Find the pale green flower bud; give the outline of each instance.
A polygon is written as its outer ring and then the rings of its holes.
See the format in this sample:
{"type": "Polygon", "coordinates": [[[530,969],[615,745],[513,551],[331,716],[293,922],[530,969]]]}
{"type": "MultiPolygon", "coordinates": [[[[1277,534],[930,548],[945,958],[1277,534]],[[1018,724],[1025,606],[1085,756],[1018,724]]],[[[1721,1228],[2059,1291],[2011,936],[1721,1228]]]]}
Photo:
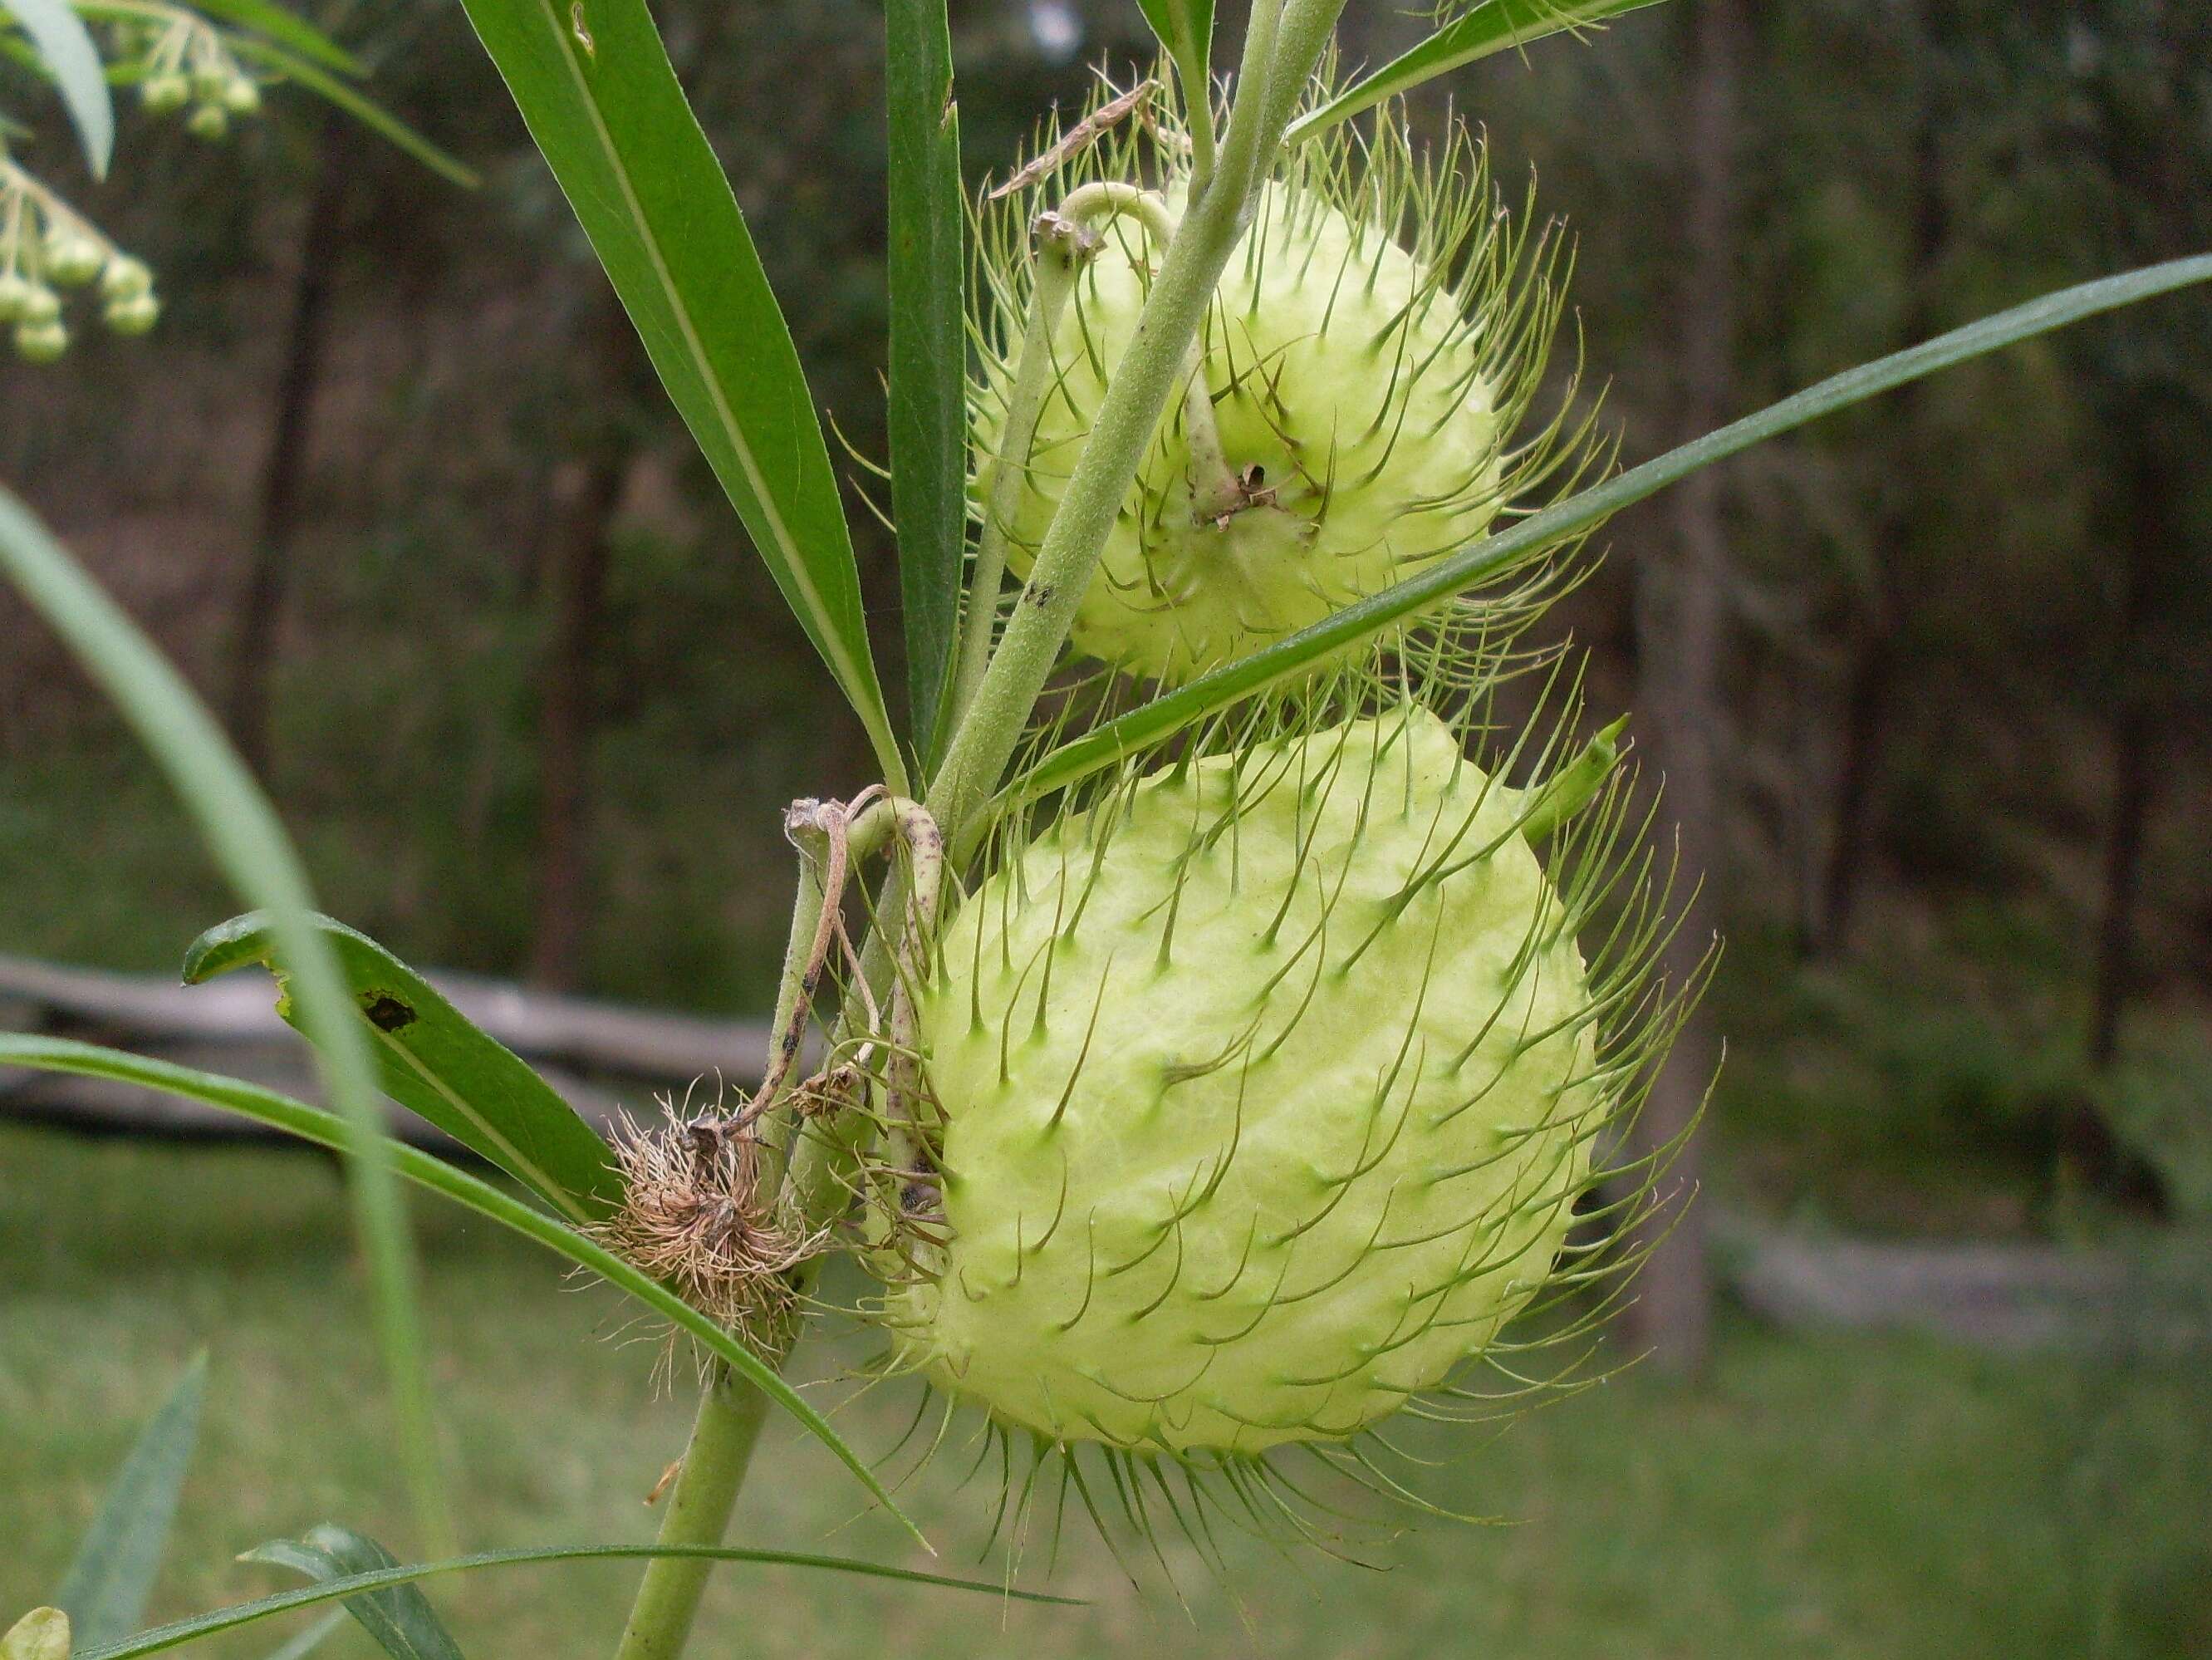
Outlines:
{"type": "Polygon", "coordinates": [[[150,114],[162,115],[173,113],[181,109],[190,99],[191,84],[185,75],[173,71],[150,75],[141,82],[139,94],[142,105],[150,114]]]}
{"type": "Polygon", "coordinates": [[[53,289],[40,283],[33,282],[27,284],[15,311],[15,320],[25,324],[41,325],[55,321],[60,315],[61,307],[59,298],[53,289]]]}
{"type": "Polygon", "coordinates": [[[58,359],[67,350],[70,337],[66,327],[56,319],[41,322],[22,321],[15,325],[13,337],[15,349],[20,357],[32,363],[48,363],[58,359]]]}
{"type": "Polygon", "coordinates": [[[0,1660],[70,1660],[72,1645],[70,1617],[62,1610],[50,1607],[40,1607],[27,1613],[0,1639],[0,1660]]]}
{"type": "Polygon", "coordinates": [[[230,115],[250,116],[259,112],[262,102],[259,87],[249,77],[240,73],[226,82],[221,96],[222,105],[230,115]]]}
{"type": "Polygon", "coordinates": [[[0,323],[12,322],[25,315],[35,284],[18,272],[10,271],[0,275],[0,323]]]}
{"type": "Polygon", "coordinates": [[[188,120],[188,129],[194,136],[210,142],[219,142],[227,136],[228,129],[228,115],[220,102],[202,104],[195,109],[188,120]]]}
{"type": "Polygon", "coordinates": [[[111,331],[124,336],[142,336],[152,328],[161,312],[161,302],[149,291],[109,301],[103,309],[103,321],[111,331]]]}
{"type": "Polygon", "coordinates": [[[149,269],[142,260],[118,252],[109,259],[101,275],[100,291],[103,297],[110,301],[125,299],[149,293],[152,285],[152,276],[149,269]]]}
{"type": "Polygon", "coordinates": [[[106,261],[106,252],[98,240],[72,227],[56,227],[49,231],[42,246],[40,261],[46,275],[52,281],[67,287],[81,287],[99,275],[106,261]]]}

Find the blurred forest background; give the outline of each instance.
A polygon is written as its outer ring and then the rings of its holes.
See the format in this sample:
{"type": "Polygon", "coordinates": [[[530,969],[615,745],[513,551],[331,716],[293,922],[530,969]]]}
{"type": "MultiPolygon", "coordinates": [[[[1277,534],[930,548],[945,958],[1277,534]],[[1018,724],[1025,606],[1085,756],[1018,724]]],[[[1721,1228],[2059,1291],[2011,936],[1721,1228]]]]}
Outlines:
{"type": "MultiPolygon", "coordinates": [[[[57,131],[36,161],[158,272],[168,309],[148,343],[86,337],[55,368],[0,363],[0,477],[27,496],[222,709],[306,845],[326,907],[414,960],[696,1011],[757,1012],[770,994],[788,891],[781,805],[863,782],[866,750],[675,417],[458,7],[365,0],[314,15],[378,65],[378,95],[486,177],[465,193],[294,94],[220,149],[139,123],[107,187],[78,177],[57,131]]],[[[1728,939],[1714,993],[1660,1111],[1686,1114],[1722,1037],[1728,1058],[1703,1137],[1706,1213],[1869,1236],[2022,1240],[2167,1237],[2212,1225],[2212,309],[2187,295],[2013,349],[1757,452],[1614,522],[1609,562],[1552,619],[1593,651],[1592,711],[1624,709],[1705,884],[1686,937],[1728,939]]],[[[2212,10],[2176,0],[1692,0],[1630,15],[1589,48],[1554,41],[1454,78],[1457,107],[1486,130],[1501,189],[1570,225],[1581,344],[1627,459],[1638,460],[1823,375],[2059,285],[2212,246],[2212,10]]],[[[655,9],[763,249],[822,401],[855,452],[884,453],[881,15],[864,0],[667,0],[655,9]]],[[[0,951],[161,970],[232,906],[148,765],[45,634],[0,595],[0,951]]],[[[1042,107],[1079,105],[1098,61],[1129,70],[1148,42],[1128,0],[954,0],[963,135],[973,177],[1006,171],[1042,107]]],[[[1659,1277],[1641,1316],[1692,1359],[1705,1347],[1702,1288],[1659,1277]]],[[[879,650],[896,650],[896,581],[887,533],[854,510],[879,650]]],[[[1381,59],[1418,26],[1381,4],[1351,7],[1350,55],[1381,59]]],[[[2212,1572],[2199,1551],[2194,1609],[2212,1622],[2212,1572]]]]}

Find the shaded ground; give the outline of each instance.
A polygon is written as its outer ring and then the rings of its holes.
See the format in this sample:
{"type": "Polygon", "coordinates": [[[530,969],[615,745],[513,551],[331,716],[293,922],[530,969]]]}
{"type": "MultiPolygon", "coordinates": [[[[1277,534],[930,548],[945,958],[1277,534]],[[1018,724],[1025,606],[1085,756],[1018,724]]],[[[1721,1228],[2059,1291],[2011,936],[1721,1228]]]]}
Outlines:
{"type": "MultiPolygon", "coordinates": [[[[2180,1657],[2212,1648],[2212,1395],[2188,1361],[1970,1355],[1917,1341],[1787,1340],[1740,1322],[1728,1327],[1711,1386],[1686,1394],[1635,1371],[1515,1426],[1480,1456],[1436,1472],[1446,1503],[1512,1522],[1485,1529],[1435,1522],[1394,1546],[1389,1574],[1315,1560],[1290,1568],[1257,1545],[1231,1545],[1233,1592],[1208,1581],[1186,1553],[1190,1611],[1132,1592],[1102,1548],[1070,1533],[1055,1587],[1094,1599],[1080,1611],[1038,1611],[945,1593],[903,1594],[784,1572],[731,1570],[715,1590],[711,1629],[750,1654],[1439,1656],[2180,1657]]],[[[7,1128],[0,1142],[0,1486],[12,1523],[0,1563],[0,1611],[48,1596],[106,1476],[179,1365],[202,1343],[215,1358],[206,1431],[155,1614],[178,1614],[273,1589],[272,1576],[228,1560],[257,1541],[336,1517],[405,1542],[331,1166],[318,1158],[262,1151],[176,1151],[7,1128]]],[[[605,1292],[565,1288],[551,1261],[446,1212],[422,1211],[441,1402],[461,1471],[459,1502],[471,1546],[646,1538],[653,1521],[639,1500],[681,1442],[683,1404],[650,1396],[646,1351],[600,1341],[623,1317],[605,1292]]],[[[445,1583],[434,1593],[474,1656],[585,1660],[610,1651],[633,1571],[597,1567],[518,1570],[445,1583]]],[[[775,1431],[740,1529],[749,1541],[915,1560],[879,1518],[854,1521],[853,1487],[824,1453],[775,1431]]],[[[912,1490],[912,1506],[957,1567],[972,1560],[993,1492],[952,1492],[972,1459],[948,1452],[912,1490]]],[[[891,1388],[862,1399],[841,1420],[864,1447],[889,1447],[911,1412],[912,1396],[891,1388]]],[[[253,1657],[274,1646],[273,1634],[198,1651],[253,1657]]]]}

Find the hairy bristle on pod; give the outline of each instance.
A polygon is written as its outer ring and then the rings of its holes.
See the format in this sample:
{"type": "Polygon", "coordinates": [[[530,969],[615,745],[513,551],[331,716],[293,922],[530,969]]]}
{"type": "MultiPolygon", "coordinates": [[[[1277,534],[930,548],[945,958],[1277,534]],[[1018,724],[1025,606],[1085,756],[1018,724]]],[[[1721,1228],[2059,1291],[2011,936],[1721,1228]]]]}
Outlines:
{"type": "MultiPolygon", "coordinates": [[[[1084,1444],[1217,1466],[1292,1443],[1340,1444],[1446,1383],[1464,1361],[1494,1352],[1508,1322],[1575,1270],[1570,1235],[1643,1061],[1641,964],[1585,963],[1575,939],[1594,899],[1589,882],[1547,874],[1524,827],[1553,821],[1547,787],[1512,788],[1466,758],[1462,732],[1418,702],[1153,768],[1014,848],[955,917],[919,1002],[939,1211],[909,1243],[882,1304],[903,1364],[1048,1446],[1084,1444]]],[[[1608,873],[1609,809],[1577,817],[1563,861],[1608,873]]]]}
{"type": "MultiPolygon", "coordinates": [[[[1589,429],[1562,417],[1522,434],[1560,313],[1558,237],[1506,212],[1491,185],[1483,149],[1461,130],[1435,152],[1418,150],[1394,108],[1361,137],[1342,130],[1297,149],[1259,198],[1243,246],[1229,262],[1178,395],[1171,398],[1076,615],[1071,638],[1079,650],[1139,677],[1179,682],[1282,637],[1477,540],[1502,509],[1582,453],[1589,429]]],[[[978,239],[981,369],[972,386],[975,508],[1015,574],[1026,574],[1099,410],[1186,192],[1185,146],[1170,113],[1145,104],[1146,121],[1106,134],[987,209],[978,239]],[[1073,249],[1073,271],[1055,299],[1034,257],[1036,226],[1052,225],[1073,249]]]]}

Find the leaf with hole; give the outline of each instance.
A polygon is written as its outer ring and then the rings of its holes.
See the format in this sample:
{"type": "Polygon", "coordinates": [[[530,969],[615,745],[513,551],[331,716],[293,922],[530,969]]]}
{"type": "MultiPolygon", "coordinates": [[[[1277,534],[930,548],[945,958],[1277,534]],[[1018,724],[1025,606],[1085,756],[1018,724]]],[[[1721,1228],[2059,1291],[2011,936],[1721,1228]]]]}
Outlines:
{"type": "MultiPolygon", "coordinates": [[[[550,1215],[428,1153],[387,1140],[379,1146],[394,1172],[556,1252],[631,1295],[680,1329],[787,1412],[842,1460],[891,1517],[921,1538],[865,1462],[793,1387],[729,1332],[592,1240],[550,1215]]],[[[317,1145],[340,1150],[350,1145],[348,1125],[331,1114],[255,1085],[64,1038],[0,1033],[0,1067],[21,1067],[138,1084],[241,1115],[317,1145]]]]}
{"type": "MultiPolygon", "coordinates": [[[[374,1042],[380,1081],[386,1092],[441,1130],[521,1181],[573,1221],[592,1221],[610,1213],[621,1199],[621,1185],[600,1136],[526,1063],[472,1024],[427,981],[372,939],[331,919],[317,916],[313,924],[334,949],[354,1004],[374,1042]]],[[[250,964],[269,967],[279,978],[279,1013],[297,1025],[282,958],[264,915],[254,912],[209,930],[188,949],[183,968],[184,982],[195,985],[250,964]]]]}

